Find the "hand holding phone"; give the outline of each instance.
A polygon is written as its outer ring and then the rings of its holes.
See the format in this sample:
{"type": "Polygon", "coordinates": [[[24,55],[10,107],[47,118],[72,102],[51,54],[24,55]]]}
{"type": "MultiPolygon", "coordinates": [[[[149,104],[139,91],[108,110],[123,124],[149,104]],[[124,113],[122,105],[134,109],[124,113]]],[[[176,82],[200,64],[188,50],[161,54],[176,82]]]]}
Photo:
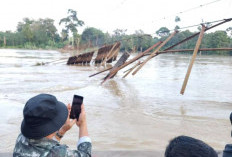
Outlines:
{"type": "Polygon", "coordinates": [[[70,114],[70,119],[77,119],[78,121],[79,117],[79,116],[81,112],[81,106],[83,102],[83,97],[78,95],[74,95],[71,109],[70,114]]]}

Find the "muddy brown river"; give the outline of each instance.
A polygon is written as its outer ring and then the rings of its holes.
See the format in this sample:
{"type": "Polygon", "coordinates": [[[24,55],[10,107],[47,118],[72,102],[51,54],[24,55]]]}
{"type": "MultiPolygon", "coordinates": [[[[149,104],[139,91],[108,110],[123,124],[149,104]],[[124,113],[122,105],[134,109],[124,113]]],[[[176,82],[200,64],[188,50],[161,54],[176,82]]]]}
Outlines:
{"type": "MultiPolygon", "coordinates": [[[[191,75],[184,95],[179,94],[191,56],[178,54],[162,54],[148,62],[135,76],[129,76],[123,80],[123,71],[120,71],[114,79],[108,81],[104,84],[100,85],[101,79],[108,73],[103,73],[91,78],[88,76],[105,68],[104,67],[86,66],[68,66],[63,62],[54,63],[43,66],[33,66],[38,62],[49,62],[55,60],[68,58],[69,54],[63,54],[56,51],[20,50],[8,50],[0,49],[0,152],[12,152],[16,138],[20,132],[20,127],[22,119],[22,112],[25,102],[30,98],[40,93],[48,93],[52,94],[65,103],[71,103],[74,94],[78,94],[84,96],[84,103],[86,108],[89,132],[93,142],[93,150],[152,150],[163,151],[171,138],[180,135],[186,135],[201,139],[218,150],[222,150],[227,143],[232,143],[230,132],[232,128],[229,121],[229,115],[232,111],[232,56],[198,56],[193,67],[191,75]]],[[[65,136],[62,142],[68,144],[71,148],[75,148],[78,137],[78,130],[75,125],[65,136]]]]}

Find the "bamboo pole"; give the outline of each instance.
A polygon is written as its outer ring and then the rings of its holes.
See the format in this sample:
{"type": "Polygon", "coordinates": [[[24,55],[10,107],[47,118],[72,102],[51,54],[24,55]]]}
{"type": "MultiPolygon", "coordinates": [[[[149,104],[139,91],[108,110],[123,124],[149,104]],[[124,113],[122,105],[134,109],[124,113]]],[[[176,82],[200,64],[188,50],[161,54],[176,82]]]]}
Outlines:
{"type": "Polygon", "coordinates": [[[4,35],[4,48],[6,45],[6,37],[4,35]]]}
{"type": "Polygon", "coordinates": [[[113,68],[112,66],[111,68],[107,68],[107,69],[101,71],[91,75],[88,77],[92,77],[99,74],[109,70],[113,68]]]}
{"type": "Polygon", "coordinates": [[[130,69],[129,70],[122,78],[124,78],[128,76],[133,70],[134,69],[139,65],[140,65],[141,62],[140,61],[137,63],[130,69]]]}
{"type": "Polygon", "coordinates": [[[191,71],[193,65],[196,57],[197,55],[197,53],[201,44],[202,38],[203,38],[206,27],[203,25],[202,24],[202,29],[198,38],[198,40],[195,47],[192,58],[189,65],[185,78],[183,83],[182,88],[180,92],[180,94],[181,94],[183,95],[188,81],[191,71]]]}
{"type": "MultiPolygon", "coordinates": [[[[170,53],[181,52],[185,52],[194,51],[194,49],[176,49],[172,50],[160,51],[156,54],[170,53]]],[[[200,48],[199,51],[228,51],[232,50],[232,48],[200,48]]],[[[151,54],[149,53],[147,54],[144,55],[147,56],[151,54]]]]}
{"type": "MultiPolygon", "coordinates": [[[[232,48],[200,48],[199,51],[228,51],[232,50],[232,48]]],[[[181,52],[194,51],[194,49],[178,49],[174,50],[170,50],[164,51],[160,51],[157,53],[161,53],[168,52],[166,53],[171,52],[181,52]]]]}
{"type": "Polygon", "coordinates": [[[158,46],[160,47],[157,47],[157,48],[143,63],[131,74],[134,75],[149,61],[152,57],[153,59],[153,55],[154,57],[158,51],[173,37],[174,37],[174,36],[177,32],[178,31],[174,31],[163,43],[158,46]]]}
{"type": "MultiPolygon", "coordinates": [[[[125,73],[126,73],[132,69],[133,67],[128,69],[124,71],[122,72],[125,73]]],[[[141,63],[137,65],[139,65],[142,63],[140,62],[141,63]]]]}

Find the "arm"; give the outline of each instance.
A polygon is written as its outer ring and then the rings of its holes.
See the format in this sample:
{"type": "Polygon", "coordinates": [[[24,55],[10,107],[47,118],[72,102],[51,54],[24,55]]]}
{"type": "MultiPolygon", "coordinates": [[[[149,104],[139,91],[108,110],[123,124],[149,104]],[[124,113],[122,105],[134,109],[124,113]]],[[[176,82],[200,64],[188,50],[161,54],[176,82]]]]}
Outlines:
{"type": "Polygon", "coordinates": [[[84,104],[82,104],[81,109],[81,113],[77,122],[76,123],[79,128],[79,138],[81,138],[85,136],[88,136],[87,124],[85,111],[84,104]]]}
{"type": "MultiPolygon", "coordinates": [[[[89,135],[88,134],[87,124],[85,111],[84,104],[81,105],[81,112],[79,118],[79,120],[78,121],[74,120],[70,120],[69,115],[70,115],[71,107],[69,103],[67,107],[69,112],[68,117],[66,123],[62,126],[58,132],[59,132],[59,134],[63,136],[67,131],[71,129],[74,124],[76,123],[76,124],[79,128],[79,138],[85,137],[89,135]]],[[[61,140],[59,139],[61,138],[57,137],[59,141],[61,140]]]]}
{"type": "MultiPolygon", "coordinates": [[[[76,123],[76,119],[72,120],[69,118],[71,109],[71,105],[69,103],[67,106],[68,112],[68,116],[66,121],[64,125],[59,129],[58,134],[62,136],[64,136],[65,133],[72,128],[72,126],[76,123]]],[[[58,136],[56,136],[56,139],[59,141],[62,139],[58,136]]]]}
{"type": "MultiPolygon", "coordinates": [[[[88,132],[87,125],[86,116],[84,106],[82,103],[81,109],[81,113],[78,121],[74,120],[70,120],[68,115],[68,117],[66,123],[63,125],[59,131],[59,134],[63,136],[72,126],[76,123],[76,124],[79,128],[79,140],[77,146],[77,150],[72,150],[66,147],[64,152],[65,152],[65,155],[63,156],[70,157],[91,157],[91,153],[92,147],[91,140],[88,136],[88,132]]],[[[68,106],[69,114],[71,110],[71,108],[70,103],[68,106]]],[[[56,137],[60,142],[60,137],[59,139],[56,135],[56,137]]],[[[60,149],[59,151],[56,152],[60,152],[60,149]]],[[[60,154],[62,154],[61,152],[60,154]]]]}
{"type": "Polygon", "coordinates": [[[89,136],[87,126],[87,124],[85,110],[84,106],[82,103],[81,109],[81,113],[77,122],[76,123],[79,128],[79,139],[77,147],[77,151],[78,149],[79,153],[82,153],[83,157],[91,157],[91,152],[92,148],[91,139],[87,136],[89,136]]]}

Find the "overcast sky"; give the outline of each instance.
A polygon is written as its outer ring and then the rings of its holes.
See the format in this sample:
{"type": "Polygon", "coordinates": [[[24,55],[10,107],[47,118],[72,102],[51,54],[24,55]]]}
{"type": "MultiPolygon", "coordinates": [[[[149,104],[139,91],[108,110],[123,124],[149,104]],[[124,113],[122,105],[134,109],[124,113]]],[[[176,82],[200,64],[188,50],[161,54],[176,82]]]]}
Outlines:
{"type": "MultiPolygon", "coordinates": [[[[232,0],[35,0],[3,0],[0,4],[0,19],[1,23],[0,27],[0,31],[10,30],[15,31],[18,22],[27,17],[35,19],[48,17],[54,19],[57,27],[61,31],[61,27],[58,25],[60,18],[66,17],[68,9],[73,9],[77,11],[77,17],[85,22],[85,26],[78,31],[81,32],[86,27],[94,27],[100,29],[104,32],[112,33],[116,29],[127,29],[128,34],[132,33],[136,30],[142,29],[145,33],[154,34],[160,27],[164,26],[172,30],[177,24],[181,27],[198,24],[203,21],[206,22],[218,20],[226,18],[232,18],[232,0]],[[175,16],[179,16],[182,20],[175,24],[175,16]],[[215,2],[205,6],[204,5],[211,2],[215,2]],[[198,6],[203,5],[202,7],[198,6]]],[[[229,23],[216,29],[225,29],[232,25],[232,22],[229,23]]]]}

